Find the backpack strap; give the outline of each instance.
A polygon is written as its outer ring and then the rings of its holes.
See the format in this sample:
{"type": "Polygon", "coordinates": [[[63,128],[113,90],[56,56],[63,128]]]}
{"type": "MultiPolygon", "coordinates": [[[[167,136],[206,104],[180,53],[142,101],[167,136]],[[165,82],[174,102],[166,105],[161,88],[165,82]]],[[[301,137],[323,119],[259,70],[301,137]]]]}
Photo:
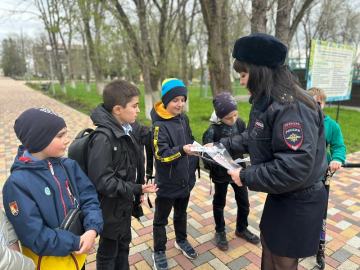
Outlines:
{"type": "Polygon", "coordinates": [[[192,140],[196,140],[195,139],[191,131],[190,125],[189,123],[189,119],[187,115],[186,114],[182,114],[184,115],[184,119],[186,124],[189,135],[192,140]]]}
{"type": "Polygon", "coordinates": [[[91,135],[93,136],[97,133],[101,133],[105,135],[108,139],[110,143],[112,150],[112,157],[113,165],[114,167],[118,165],[120,161],[121,153],[123,147],[122,146],[121,140],[118,139],[113,132],[113,131],[108,128],[104,127],[100,126],[102,127],[97,127],[91,135]]]}
{"type": "MultiPolygon", "coordinates": [[[[184,119],[186,124],[189,135],[191,139],[191,140],[195,141],[195,139],[191,131],[190,125],[189,123],[189,119],[187,115],[186,114],[182,114],[184,115],[184,119]]],[[[200,160],[198,159],[197,169],[198,171],[198,177],[200,180],[201,175],[200,170],[200,160]]]]}
{"type": "Polygon", "coordinates": [[[212,127],[214,131],[214,135],[213,140],[215,142],[221,141],[220,140],[222,136],[221,135],[221,126],[217,124],[211,124],[212,127]]]}
{"type": "Polygon", "coordinates": [[[238,117],[236,121],[236,123],[238,130],[239,134],[240,134],[245,131],[246,127],[246,125],[244,121],[240,118],[238,117]]]}

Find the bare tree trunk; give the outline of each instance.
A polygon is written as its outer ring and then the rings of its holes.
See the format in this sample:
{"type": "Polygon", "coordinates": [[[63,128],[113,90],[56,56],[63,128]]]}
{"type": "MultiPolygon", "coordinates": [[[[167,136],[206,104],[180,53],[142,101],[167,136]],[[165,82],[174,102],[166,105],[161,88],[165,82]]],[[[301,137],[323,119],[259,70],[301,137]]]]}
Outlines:
{"type": "Polygon", "coordinates": [[[152,96],[152,90],[150,76],[150,70],[148,54],[148,34],[146,18],[146,13],[144,0],[137,0],[137,8],[140,26],[142,46],[143,56],[143,77],[144,81],[145,103],[145,115],[147,119],[151,119],[150,113],[152,108],[153,103],[152,96]]]}
{"type": "Polygon", "coordinates": [[[277,16],[276,20],[275,33],[275,37],[276,37],[283,43],[288,47],[290,46],[289,42],[290,22],[290,18],[291,12],[294,2],[293,0],[278,0],[277,16]]]}
{"type": "MultiPolygon", "coordinates": [[[[158,85],[160,77],[160,74],[158,72],[154,72],[154,73],[150,70],[151,85],[152,89],[152,93],[153,103],[155,103],[161,100],[160,97],[158,89],[159,89],[158,85]]],[[[161,92],[160,93],[161,95],[161,92]]]]}
{"type": "MultiPolygon", "coordinates": [[[[184,84],[188,89],[188,46],[190,39],[193,34],[193,23],[196,12],[197,1],[194,0],[192,10],[190,17],[190,24],[188,32],[187,29],[187,23],[186,10],[187,0],[183,0],[181,4],[179,0],[178,0],[179,12],[179,25],[181,44],[181,50],[182,80],[184,84]]],[[[185,104],[184,111],[189,112],[190,110],[190,105],[189,96],[188,94],[187,101],[185,104]]]]}
{"type": "Polygon", "coordinates": [[[210,83],[213,96],[214,96],[222,92],[229,91],[229,84],[231,92],[231,88],[230,73],[228,69],[230,69],[229,58],[229,54],[224,60],[223,43],[225,42],[222,40],[227,38],[227,31],[224,31],[223,21],[227,18],[227,15],[222,13],[226,10],[228,4],[228,0],[205,0],[200,0],[201,6],[202,11],[204,19],[208,32],[209,43],[208,56],[208,60],[210,75],[210,83]]]}
{"type": "Polygon", "coordinates": [[[266,17],[267,5],[268,0],[252,0],[252,8],[251,27],[251,33],[266,33],[266,25],[267,21],[266,17]]]}
{"type": "Polygon", "coordinates": [[[83,42],[84,56],[83,54],[85,65],[85,77],[87,92],[91,92],[90,79],[90,72],[89,61],[88,46],[87,48],[84,32],[82,28],[79,30],[81,30],[82,44],[83,42]]]}
{"type": "Polygon", "coordinates": [[[72,64],[72,50],[70,47],[68,50],[69,54],[68,52],[68,69],[70,80],[70,85],[72,89],[76,89],[76,85],[74,75],[72,64]]]}
{"type": "Polygon", "coordinates": [[[91,31],[90,26],[90,18],[88,12],[90,9],[87,0],[78,0],[79,6],[80,7],[83,19],[86,37],[88,48],[89,56],[95,76],[96,83],[97,87],[97,94],[102,95],[104,87],[104,79],[102,69],[101,58],[100,53],[98,49],[100,45],[100,31],[102,19],[102,7],[103,3],[95,2],[94,3],[95,6],[92,8],[96,14],[94,15],[95,27],[95,43],[93,40],[91,31]]]}
{"type": "Polygon", "coordinates": [[[223,57],[224,69],[223,71],[224,81],[223,80],[225,90],[233,95],[233,91],[230,76],[230,55],[231,55],[228,48],[229,48],[228,24],[227,13],[228,15],[228,4],[224,4],[222,7],[222,14],[221,31],[222,53],[223,57]]]}
{"type": "Polygon", "coordinates": [[[132,74],[132,62],[130,58],[130,54],[128,50],[128,46],[126,46],[126,51],[125,49],[126,57],[126,58],[128,77],[129,82],[134,83],[133,77],[132,74]]]}

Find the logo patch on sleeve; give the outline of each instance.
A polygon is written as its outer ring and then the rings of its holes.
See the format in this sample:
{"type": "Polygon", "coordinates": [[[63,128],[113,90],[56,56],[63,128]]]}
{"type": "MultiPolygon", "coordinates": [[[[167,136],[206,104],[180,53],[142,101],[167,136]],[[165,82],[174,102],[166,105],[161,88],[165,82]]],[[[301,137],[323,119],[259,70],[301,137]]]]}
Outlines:
{"type": "Polygon", "coordinates": [[[9,203],[10,208],[11,212],[14,216],[17,216],[19,213],[19,211],[16,201],[9,203]]]}
{"type": "Polygon", "coordinates": [[[303,141],[303,131],[300,123],[296,121],[290,121],[292,122],[287,122],[283,124],[283,134],[284,140],[289,147],[293,150],[296,151],[302,145],[303,141]]]}
{"type": "Polygon", "coordinates": [[[257,119],[256,119],[255,123],[255,127],[260,129],[264,129],[264,125],[263,121],[261,121],[257,119]]]}

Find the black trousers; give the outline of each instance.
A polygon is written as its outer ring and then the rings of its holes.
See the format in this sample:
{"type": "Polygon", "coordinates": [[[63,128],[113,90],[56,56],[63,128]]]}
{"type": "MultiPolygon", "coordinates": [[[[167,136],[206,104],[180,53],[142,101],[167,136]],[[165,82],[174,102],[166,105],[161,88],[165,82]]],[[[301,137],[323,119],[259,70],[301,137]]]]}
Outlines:
{"type": "Polygon", "coordinates": [[[176,240],[178,242],[187,238],[187,212],[186,212],[189,200],[190,195],[180,198],[168,198],[157,196],[155,203],[155,212],[153,224],[154,251],[165,251],[166,247],[167,239],[165,226],[168,224],[168,218],[170,214],[172,208],[174,207],[174,213],[173,220],[175,232],[176,240]]]}
{"type": "MultiPolygon", "coordinates": [[[[224,208],[226,204],[226,198],[228,186],[229,182],[220,183],[218,182],[214,182],[215,186],[215,193],[213,199],[213,212],[215,223],[216,224],[215,229],[217,232],[221,232],[225,231],[224,208]]],[[[230,183],[234,190],[235,194],[235,198],[237,205],[237,212],[236,229],[240,232],[247,228],[248,224],[249,206],[250,206],[248,196],[248,192],[247,187],[242,186],[241,188],[234,183],[230,183]]]]}
{"type": "Polygon", "coordinates": [[[129,245],[131,241],[131,231],[129,226],[127,231],[121,236],[120,236],[118,240],[115,240],[103,237],[100,236],[99,245],[96,258],[97,270],[129,270],[129,263],[128,259],[129,255],[129,245]]]}

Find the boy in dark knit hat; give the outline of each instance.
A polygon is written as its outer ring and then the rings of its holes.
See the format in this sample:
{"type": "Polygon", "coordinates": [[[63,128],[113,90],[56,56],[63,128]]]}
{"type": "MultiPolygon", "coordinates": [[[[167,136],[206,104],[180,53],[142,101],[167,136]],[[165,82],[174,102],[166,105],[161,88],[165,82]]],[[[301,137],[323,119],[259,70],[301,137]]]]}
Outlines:
{"type": "Polygon", "coordinates": [[[168,223],[168,218],[173,207],[174,209],[174,215],[173,219],[176,238],[175,247],[181,250],[186,257],[190,259],[195,259],[198,255],[187,239],[187,215],[186,211],[188,204],[191,191],[195,184],[195,173],[198,163],[198,159],[190,149],[194,141],[189,124],[188,116],[182,113],[187,97],[187,90],[184,84],[178,79],[167,79],[162,84],[162,102],[157,102],[151,112],[151,116],[153,124],[152,130],[156,172],[155,181],[158,186],[157,197],[155,201],[155,213],[153,225],[154,249],[153,259],[155,270],[161,270],[168,269],[167,261],[165,252],[167,240],[165,227],[168,223]]]}
{"type": "MultiPolygon", "coordinates": [[[[249,203],[247,187],[239,187],[232,180],[226,169],[214,163],[208,162],[205,159],[204,161],[210,168],[210,177],[213,181],[215,185],[215,192],[213,200],[213,211],[215,223],[215,228],[216,232],[215,237],[217,247],[223,251],[228,250],[228,243],[226,238],[224,214],[224,208],[226,204],[226,196],[229,182],[235,191],[235,199],[238,207],[235,233],[236,235],[245,239],[251,243],[255,244],[260,241],[259,237],[250,232],[247,228],[248,227],[249,203]]],[[[214,111],[210,119],[211,126],[207,129],[203,135],[203,144],[206,144],[220,141],[221,138],[232,137],[241,133],[244,132],[246,126],[243,120],[238,117],[238,109],[236,101],[230,93],[224,92],[214,97],[213,100],[214,111]]],[[[232,158],[241,158],[244,156],[240,155],[232,158]]]]}
{"type": "Polygon", "coordinates": [[[67,130],[66,124],[62,117],[50,110],[41,108],[31,108],[22,113],[15,122],[14,129],[17,136],[23,145],[19,147],[17,156],[11,168],[11,175],[7,180],[3,189],[4,205],[7,216],[13,225],[22,246],[23,253],[34,261],[37,269],[79,269],[84,265],[87,254],[95,249],[95,238],[103,229],[103,220],[96,192],[94,187],[75,161],[63,157],[68,143],[67,130]],[[74,234],[70,231],[58,229],[70,210],[78,207],[84,215],[83,227],[86,232],[80,236],[74,234]]]}

